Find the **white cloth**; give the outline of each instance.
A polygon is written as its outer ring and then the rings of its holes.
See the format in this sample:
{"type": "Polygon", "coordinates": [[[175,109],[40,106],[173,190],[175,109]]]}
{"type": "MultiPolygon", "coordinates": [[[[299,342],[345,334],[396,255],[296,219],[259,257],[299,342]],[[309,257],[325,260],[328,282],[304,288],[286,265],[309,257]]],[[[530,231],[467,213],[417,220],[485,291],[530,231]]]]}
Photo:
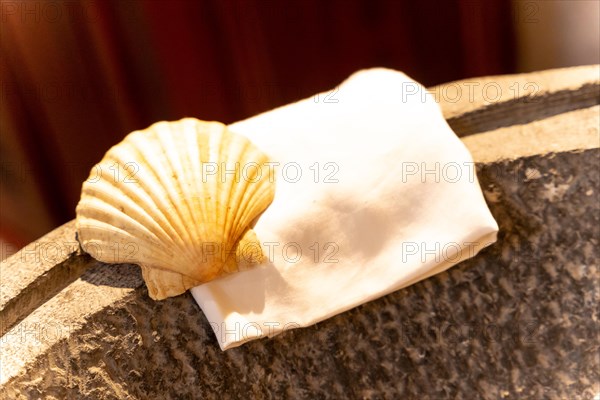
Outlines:
{"type": "Polygon", "coordinates": [[[212,326],[223,351],[262,336],[272,336],[288,329],[308,326],[436,274],[469,257],[496,240],[497,225],[488,209],[476,178],[474,164],[468,151],[446,123],[438,106],[424,88],[400,72],[379,68],[357,72],[334,90],[288,105],[231,125],[231,130],[248,137],[275,161],[276,191],[274,200],[257,222],[254,230],[270,260],[264,265],[192,288],[191,292],[212,326]]]}

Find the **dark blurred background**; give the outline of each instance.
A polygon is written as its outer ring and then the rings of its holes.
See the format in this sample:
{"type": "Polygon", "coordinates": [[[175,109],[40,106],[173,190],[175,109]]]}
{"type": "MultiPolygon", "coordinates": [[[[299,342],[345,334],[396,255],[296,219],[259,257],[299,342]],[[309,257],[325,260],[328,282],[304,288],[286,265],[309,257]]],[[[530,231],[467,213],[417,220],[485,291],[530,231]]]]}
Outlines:
{"type": "Polygon", "coordinates": [[[0,215],[1,259],[60,224],[73,218],[81,186],[93,164],[99,161],[108,148],[132,130],[144,128],[157,120],[172,120],[187,116],[230,123],[334,87],[357,69],[380,66],[401,70],[426,86],[466,78],[598,62],[598,20],[600,1],[508,1],[496,0],[354,1],[350,0],[238,1],[203,0],[199,1],[15,1],[1,0],[0,215]]]}

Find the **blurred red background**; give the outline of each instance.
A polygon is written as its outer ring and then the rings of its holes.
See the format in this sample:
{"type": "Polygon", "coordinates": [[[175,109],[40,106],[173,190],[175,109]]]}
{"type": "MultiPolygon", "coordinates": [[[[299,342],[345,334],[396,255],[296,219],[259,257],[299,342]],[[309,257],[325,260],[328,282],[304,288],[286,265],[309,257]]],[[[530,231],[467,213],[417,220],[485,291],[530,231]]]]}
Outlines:
{"type": "Polygon", "coordinates": [[[536,17],[527,2],[516,7],[508,1],[495,0],[435,1],[319,1],[315,0],[275,1],[9,1],[1,0],[1,26],[0,189],[0,238],[16,249],[73,217],[81,186],[91,168],[109,148],[132,130],[144,128],[157,120],[172,120],[187,116],[230,123],[333,87],[355,71],[365,67],[382,66],[401,70],[426,86],[474,76],[510,73],[516,71],[515,25],[536,17]]]}

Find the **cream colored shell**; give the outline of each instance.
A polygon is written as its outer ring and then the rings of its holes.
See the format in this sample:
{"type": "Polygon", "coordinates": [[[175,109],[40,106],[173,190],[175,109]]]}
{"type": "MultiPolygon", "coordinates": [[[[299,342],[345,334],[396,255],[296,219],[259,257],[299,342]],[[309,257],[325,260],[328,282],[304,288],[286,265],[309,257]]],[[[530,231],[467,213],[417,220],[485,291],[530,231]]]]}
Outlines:
{"type": "Polygon", "coordinates": [[[134,263],[140,265],[150,295],[154,300],[179,295],[192,287],[239,270],[246,269],[264,261],[264,255],[259,242],[251,228],[259,216],[270,204],[274,195],[274,175],[267,156],[246,138],[229,132],[224,124],[187,118],[174,122],[158,122],[144,130],[132,132],[120,143],[111,148],[100,162],[93,168],[87,181],[83,184],[81,196],[76,212],[78,237],[83,249],[95,258],[106,263],[134,263]]]}

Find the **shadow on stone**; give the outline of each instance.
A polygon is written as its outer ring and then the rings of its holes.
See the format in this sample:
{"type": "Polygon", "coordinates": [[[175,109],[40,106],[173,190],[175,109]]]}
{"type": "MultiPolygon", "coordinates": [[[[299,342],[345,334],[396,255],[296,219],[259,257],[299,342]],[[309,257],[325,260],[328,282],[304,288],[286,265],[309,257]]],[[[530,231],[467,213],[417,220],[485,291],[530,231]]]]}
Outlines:
{"type": "Polygon", "coordinates": [[[137,288],[143,284],[143,280],[140,267],[134,264],[108,264],[93,260],[91,268],[81,275],[80,279],[87,282],[95,285],[116,287],[119,288],[137,288]]]}

